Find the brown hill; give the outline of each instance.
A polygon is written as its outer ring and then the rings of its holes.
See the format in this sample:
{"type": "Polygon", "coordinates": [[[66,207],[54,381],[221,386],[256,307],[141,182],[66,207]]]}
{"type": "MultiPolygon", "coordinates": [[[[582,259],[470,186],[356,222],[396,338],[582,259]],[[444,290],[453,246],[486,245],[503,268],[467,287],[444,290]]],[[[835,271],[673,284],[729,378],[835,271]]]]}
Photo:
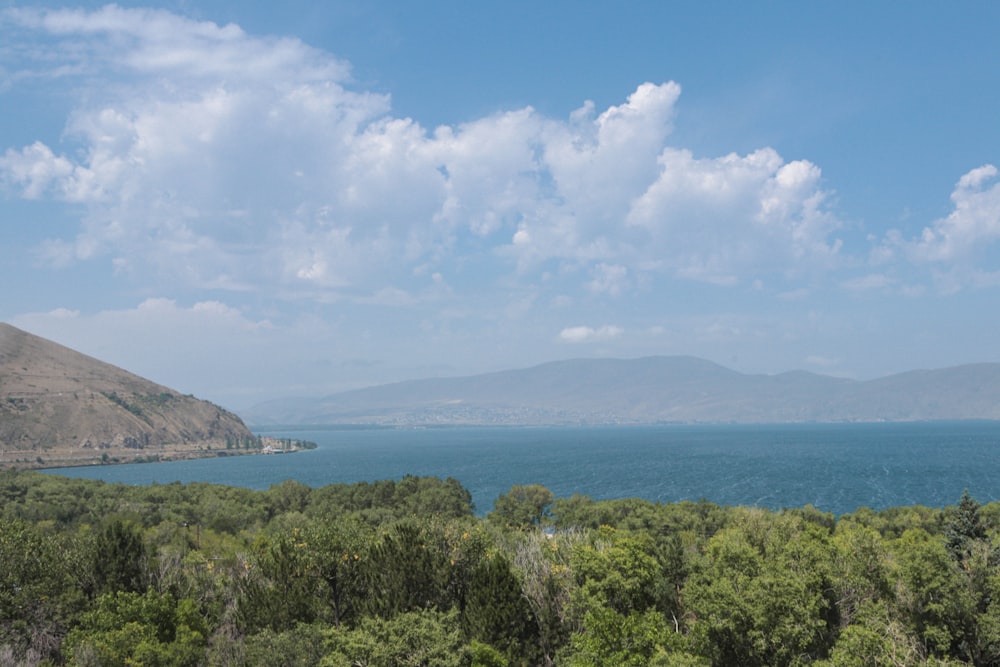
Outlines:
{"type": "Polygon", "coordinates": [[[188,457],[211,455],[249,445],[255,439],[239,417],[211,403],[188,396],[9,325],[0,322],[0,465],[45,466],[188,457]]]}

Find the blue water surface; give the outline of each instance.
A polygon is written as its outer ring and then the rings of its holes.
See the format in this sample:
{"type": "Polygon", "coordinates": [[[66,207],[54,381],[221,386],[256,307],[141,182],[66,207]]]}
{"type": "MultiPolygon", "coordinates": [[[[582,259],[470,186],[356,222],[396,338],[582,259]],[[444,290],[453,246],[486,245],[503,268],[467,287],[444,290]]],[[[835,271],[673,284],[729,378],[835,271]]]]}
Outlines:
{"type": "Polygon", "coordinates": [[[497,496],[516,484],[545,484],[558,498],[580,493],[596,499],[634,497],[663,502],[705,499],[722,505],[751,505],[773,509],[811,505],[838,515],[866,506],[874,509],[913,504],[942,507],[956,503],[965,488],[982,503],[1000,498],[1000,422],[937,422],[917,423],[764,425],[682,425],[530,428],[502,427],[466,427],[415,429],[343,428],[284,429],[260,434],[315,441],[319,448],[287,455],[229,457],[149,464],[68,468],[51,471],[58,474],[134,484],[204,481],[260,489],[290,478],[315,487],[331,483],[398,479],[407,474],[457,478],[471,492],[478,514],[490,511],[497,496]]]}

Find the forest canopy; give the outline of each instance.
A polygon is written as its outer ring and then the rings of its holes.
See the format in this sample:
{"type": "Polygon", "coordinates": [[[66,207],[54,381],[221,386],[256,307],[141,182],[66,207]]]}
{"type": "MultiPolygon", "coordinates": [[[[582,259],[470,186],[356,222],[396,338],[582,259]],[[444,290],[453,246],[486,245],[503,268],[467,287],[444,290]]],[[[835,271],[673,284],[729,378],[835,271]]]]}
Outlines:
{"type": "Polygon", "coordinates": [[[202,483],[131,486],[9,470],[0,477],[0,665],[478,665],[765,665],[1000,664],[1000,504],[980,505],[965,492],[954,506],[942,509],[914,506],[875,511],[865,508],[837,517],[808,506],[777,511],[699,502],[657,503],[634,499],[596,501],[581,494],[559,499],[540,485],[518,485],[501,495],[486,517],[475,517],[469,492],[456,480],[422,477],[312,488],[290,480],[261,491],[202,483]]]}

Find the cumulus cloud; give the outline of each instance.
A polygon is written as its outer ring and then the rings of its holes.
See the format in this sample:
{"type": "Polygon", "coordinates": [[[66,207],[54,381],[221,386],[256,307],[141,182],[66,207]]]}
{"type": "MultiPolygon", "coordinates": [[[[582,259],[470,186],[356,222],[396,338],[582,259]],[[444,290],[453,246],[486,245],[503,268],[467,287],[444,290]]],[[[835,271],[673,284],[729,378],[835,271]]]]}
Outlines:
{"type": "Polygon", "coordinates": [[[619,337],[624,333],[624,329],[618,326],[606,325],[598,328],[594,328],[587,326],[579,326],[564,328],[559,335],[559,341],[567,343],[587,343],[608,341],[619,337]]]}
{"type": "MultiPolygon", "coordinates": [[[[200,288],[271,291],[283,295],[361,299],[392,292],[416,293],[433,288],[430,276],[474,262],[488,279],[534,281],[554,268],[595,294],[619,297],[651,274],[722,284],[749,282],[764,274],[791,276],[839,264],[838,220],[829,210],[819,167],[807,161],[786,162],[773,149],[706,159],[667,144],[682,88],[674,82],[640,84],[624,102],[601,111],[588,101],[565,119],[546,118],[531,108],[502,111],[467,123],[428,130],[414,120],[392,116],[389,97],[354,88],[347,63],[293,39],[252,37],[236,26],[194,21],[163,11],[107,7],[96,11],[12,9],[1,14],[0,35],[17,55],[8,85],[33,77],[69,77],[83,94],[66,124],[62,146],[39,143],[6,149],[0,158],[0,182],[24,199],[54,199],[84,207],[77,234],[50,240],[39,250],[53,265],[107,258],[119,273],[137,279],[155,277],[200,288]]],[[[964,185],[971,194],[981,182],[964,185]]]]}
{"type": "Polygon", "coordinates": [[[718,158],[697,159],[687,150],[667,149],[658,157],[660,171],[656,180],[631,208],[626,224],[643,232],[648,258],[681,277],[723,284],[738,282],[745,276],[774,272],[796,272],[808,267],[836,265],[841,244],[829,237],[839,226],[839,222],[823,205],[829,194],[821,188],[819,168],[805,160],[786,163],[773,149],[762,149],[745,156],[731,154],[718,158]]]}
{"type": "Polygon", "coordinates": [[[37,199],[48,193],[55,182],[62,182],[73,173],[74,167],[68,159],[54,154],[49,147],[38,141],[20,151],[8,149],[0,160],[0,175],[8,186],[19,188],[23,197],[30,200],[37,199]]]}
{"type": "Polygon", "coordinates": [[[951,195],[954,209],[947,217],[937,220],[930,226],[925,228],[918,239],[903,241],[899,233],[891,233],[887,240],[890,245],[902,246],[910,256],[920,261],[945,262],[966,258],[984,246],[996,242],[1000,237],[1000,182],[997,168],[990,163],[968,172],[961,177],[951,195]]]}

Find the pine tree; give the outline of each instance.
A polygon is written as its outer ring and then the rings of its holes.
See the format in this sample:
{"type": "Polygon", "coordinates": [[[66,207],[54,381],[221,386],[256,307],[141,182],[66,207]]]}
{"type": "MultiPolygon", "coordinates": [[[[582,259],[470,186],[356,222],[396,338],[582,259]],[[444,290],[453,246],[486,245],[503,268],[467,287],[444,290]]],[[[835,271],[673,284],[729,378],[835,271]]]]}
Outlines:
{"type": "Polygon", "coordinates": [[[986,539],[986,531],[981,520],[979,503],[970,497],[966,488],[958,505],[952,513],[945,527],[945,534],[946,544],[953,557],[960,560],[970,555],[972,542],[986,539]]]}
{"type": "Polygon", "coordinates": [[[92,556],[95,593],[114,592],[145,592],[145,577],[147,554],[141,533],[120,520],[114,519],[97,535],[92,556]]]}

